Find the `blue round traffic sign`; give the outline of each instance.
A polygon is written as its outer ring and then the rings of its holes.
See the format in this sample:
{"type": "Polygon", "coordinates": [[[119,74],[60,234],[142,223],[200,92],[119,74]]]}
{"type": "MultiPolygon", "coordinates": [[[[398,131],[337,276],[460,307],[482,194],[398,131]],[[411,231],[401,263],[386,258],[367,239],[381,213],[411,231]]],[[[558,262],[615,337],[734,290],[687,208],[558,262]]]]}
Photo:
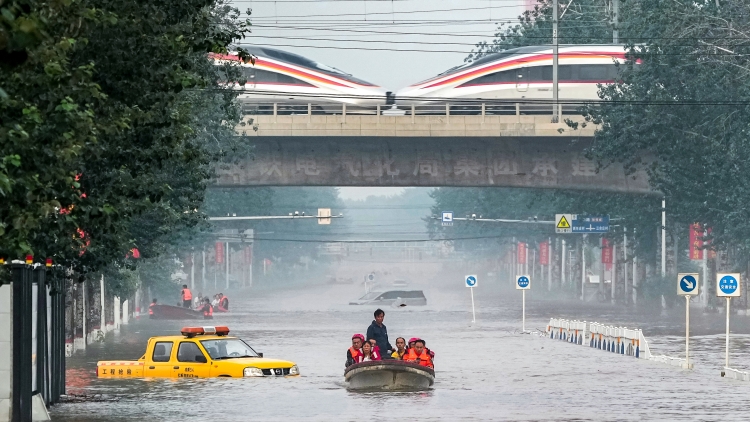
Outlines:
{"type": "Polygon", "coordinates": [[[695,278],[691,275],[684,275],[680,281],[680,287],[683,292],[688,293],[692,292],[697,286],[697,282],[695,278]]]}
{"type": "Polygon", "coordinates": [[[519,287],[524,288],[528,287],[530,282],[529,278],[525,276],[522,276],[517,279],[517,283],[519,287]]]}
{"type": "Polygon", "coordinates": [[[726,275],[720,279],[719,283],[719,287],[722,292],[727,295],[731,295],[737,290],[738,286],[738,282],[736,278],[730,275],[726,275]]]}
{"type": "Polygon", "coordinates": [[[472,287],[476,285],[477,284],[477,280],[476,277],[472,276],[468,276],[466,279],[466,284],[468,287],[472,287]]]}

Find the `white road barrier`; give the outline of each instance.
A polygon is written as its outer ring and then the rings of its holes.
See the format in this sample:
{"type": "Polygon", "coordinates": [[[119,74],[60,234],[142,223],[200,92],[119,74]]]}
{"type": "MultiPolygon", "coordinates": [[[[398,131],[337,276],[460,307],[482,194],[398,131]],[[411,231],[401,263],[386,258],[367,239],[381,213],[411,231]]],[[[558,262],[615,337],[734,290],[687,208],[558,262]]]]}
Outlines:
{"type": "MultiPolygon", "coordinates": [[[[651,354],[647,341],[641,329],[632,329],[591,322],[555,318],[551,318],[547,328],[547,335],[550,339],[561,340],[580,345],[588,345],[589,347],[623,355],[665,363],[674,366],[683,367],[686,363],[685,358],[675,358],[664,355],[655,355],[651,354]]],[[[727,375],[740,379],[745,376],[750,381],[750,374],[727,368],[727,375]]]]}

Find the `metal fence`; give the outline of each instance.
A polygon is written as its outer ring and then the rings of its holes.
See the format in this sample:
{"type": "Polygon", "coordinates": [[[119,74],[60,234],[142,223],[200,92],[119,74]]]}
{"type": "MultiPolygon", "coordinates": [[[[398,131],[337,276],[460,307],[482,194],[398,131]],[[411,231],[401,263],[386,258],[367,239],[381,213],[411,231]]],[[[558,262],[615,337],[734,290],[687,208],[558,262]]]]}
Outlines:
{"type": "MultiPolygon", "coordinates": [[[[339,103],[312,102],[308,103],[267,103],[243,102],[242,107],[244,115],[368,115],[401,116],[433,115],[438,116],[461,115],[552,115],[553,107],[550,103],[538,102],[496,102],[488,103],[466,102],[447,102],[405,105],[350,105],[339,103]]],[[[579,109],[585,104],[582,102],[572,102],[563,104],[558,104],[559,114],[571,115],[580,114],[579,109]]]]}
{"type": "Polygon", "coordinates": [[[10,315],[11,323],[12,345],[9,351],[11,355],[12,375],[10,382],[11,394],[11,421],[32,421],[32,401],[41,398],[46,406],[57,403],[65,391],[65,278],[60,268],[48,268],[39,264],[29,265],[21,261],[14,261],[9,265],[0,266],[0,270],[10,271],[10,285],[2,287],[10,290],[12,311],[10,315]]]}

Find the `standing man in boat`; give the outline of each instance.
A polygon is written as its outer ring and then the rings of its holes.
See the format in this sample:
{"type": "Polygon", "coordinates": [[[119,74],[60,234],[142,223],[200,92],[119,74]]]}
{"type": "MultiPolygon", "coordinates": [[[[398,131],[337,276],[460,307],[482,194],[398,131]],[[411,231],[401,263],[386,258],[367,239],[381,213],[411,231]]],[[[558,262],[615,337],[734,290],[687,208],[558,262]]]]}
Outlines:
{"type": "Polygon", "coordinates": [[[362,334],[354,334],[352,337],[352,346],[347,350],[347,354],[346,367],[348,367],[359,361],[362,354],[361,348],[362,348],[364,337],[362,334]]]}
{"type": "Polygon", "coordinates": [[[192,305],[192,293],[186,284],[183,284],[181,294],[182,299],[184,308],[188,308],[190,309],[192,305]]]}
{"type": "Polygon", "coordinates": [[[153,309],[157,304],[157,300],[158,299],[154,298],[149,306],[148,312],[149,314],[149,318],[154,318],[154,313],[153,309]]]}
{"type": "Polygon", "coordinates": [[[384,317],[384,311],[381,309],[377,309],[374,313],[374,319],[367,330],[367,341],[374,339],[381,352],[384,357],[390,358],[392,352],[394,348],[389,342],[388,338],[387,329],[383,323],[384,317]]]}

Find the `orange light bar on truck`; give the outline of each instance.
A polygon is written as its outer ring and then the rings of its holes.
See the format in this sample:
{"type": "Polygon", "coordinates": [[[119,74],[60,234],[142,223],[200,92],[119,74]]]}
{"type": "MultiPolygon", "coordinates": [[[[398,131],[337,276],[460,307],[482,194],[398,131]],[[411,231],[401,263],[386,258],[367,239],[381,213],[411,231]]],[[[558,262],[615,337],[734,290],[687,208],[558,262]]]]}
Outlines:
{"type": "Polygon", "coordinates": [[[181,330],[181,334],[187,337],[193,337],[197,335],[211,335],[224,336],[228,335],[230,331],[228,327],[224,326],[208,326],[206,327],[183,327],[181,330]]]}

